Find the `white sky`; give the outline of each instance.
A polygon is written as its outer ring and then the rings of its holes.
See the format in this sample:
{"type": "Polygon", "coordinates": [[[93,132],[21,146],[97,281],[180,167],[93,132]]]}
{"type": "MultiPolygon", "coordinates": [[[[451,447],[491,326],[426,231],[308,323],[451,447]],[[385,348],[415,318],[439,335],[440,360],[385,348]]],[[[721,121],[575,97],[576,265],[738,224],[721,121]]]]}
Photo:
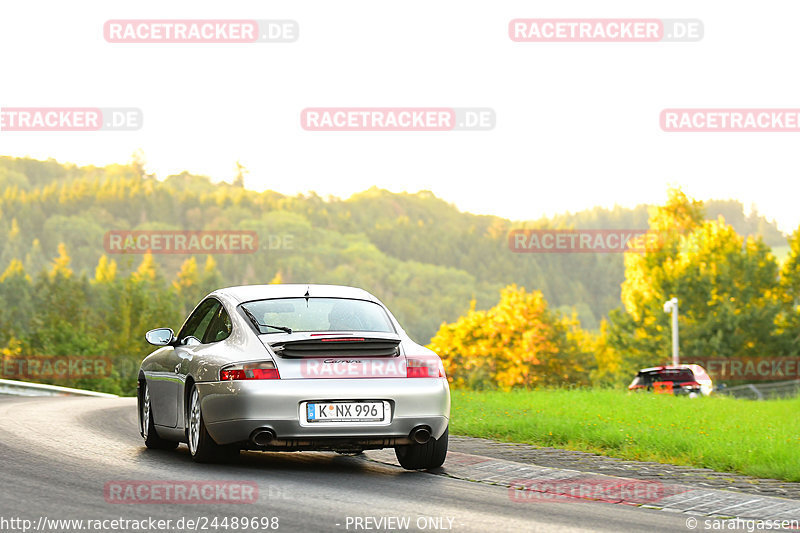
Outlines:
{"type": "Polygon", "coordinates": [[[0,154],[100,165],[128,161],[133,150],[143,148],[151,170],[161,177],[184,170],[230,180],[238,159],[250,169],[247,188],[292,194],[310,190],[345,197],[374,185],[395,191],[428,189],[466,211],[525,219],[591,207],[663,202],[668,184],[677,184],[697,199],[734,198],[774,219],[785,232],[800,226],[799,133],[664,133],[659,128],[659,112],[666,107],[800,108],[800,74],[795,59],[800,43],[797,2],[577,1],[404,1],[200,1],[74,2],[30,0],[0,3],[0,107],[47,106],[136,107],[144,112],[144,128],[135,132],[49,133],[0,132],[0,154]],[[293,19],[300,24],[300,40],[290,44],[109,44],[101,33],[106,19],[204,18],[293,19]],[[302,131],[298,117],[303,107],[493,107],[498,125],[493,131],[327,133],[302,131]],[[506,32],[511,18],[700,18],[704,23],[705,39],[694,43],[513,43],[506,32]]]}

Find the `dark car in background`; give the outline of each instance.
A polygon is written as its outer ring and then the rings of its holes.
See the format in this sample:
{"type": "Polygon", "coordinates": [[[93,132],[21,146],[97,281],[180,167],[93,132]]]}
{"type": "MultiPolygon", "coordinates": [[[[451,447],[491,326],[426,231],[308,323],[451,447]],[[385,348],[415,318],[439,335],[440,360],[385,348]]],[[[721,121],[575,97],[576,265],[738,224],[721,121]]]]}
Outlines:
{"type": "Polygon", "coordinates": [[[662,366],[647,368],[640,370],[628,388],[631,391],[643,391],[679,395],[686,395],[693,397],[710,395],[713,390],[713,382],[703,367],[695,364],[683,364],[679,365],[662,366]]]}

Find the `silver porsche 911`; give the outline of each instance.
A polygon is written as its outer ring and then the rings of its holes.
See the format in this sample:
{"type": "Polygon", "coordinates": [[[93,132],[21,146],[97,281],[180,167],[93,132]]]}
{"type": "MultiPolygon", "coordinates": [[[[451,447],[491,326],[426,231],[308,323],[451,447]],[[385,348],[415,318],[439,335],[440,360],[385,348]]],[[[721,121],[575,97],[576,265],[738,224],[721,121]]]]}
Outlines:
{"type": "Polygon", "coordinates": [[[140,432],[148,448],[175,448],[179,442],[187,443],[193,460],[204,462],[226,459],[244,449],[271,451],[326,450],[355,454],[367,449],[394,448],[400,464],[407,469],[435,468],[443,464],[448,446],[450,394],[441,359],[436,354],[412,341],[386,307],[376,298],[362,289],[341,286],[284,284],[231,287],[215,291],[201,301],[186,320],[176,337],[170,328],[153,329],[146,334],[147,342],[162,347],[143,359],[138,378],[138,408],[140,432]]]}

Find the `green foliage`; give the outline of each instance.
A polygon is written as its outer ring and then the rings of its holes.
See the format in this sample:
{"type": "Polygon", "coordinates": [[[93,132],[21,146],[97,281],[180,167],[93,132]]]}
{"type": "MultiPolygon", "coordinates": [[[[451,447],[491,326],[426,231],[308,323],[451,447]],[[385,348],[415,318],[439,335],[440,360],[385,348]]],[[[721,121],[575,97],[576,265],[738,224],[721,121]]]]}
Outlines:
{"type": "MultiPolygon", "coordinates": [[[[649,225],[663,237],[643,254],[625,254],[625,281],[622,285],[623,310],[613,311],[610,315],[612,325],[607,342],[624,357],[623,371],[628,374],[641,367],[667,363],[670,359],[671,341],[670,316],[663,311],[663,303],[674,296],[679,298],[679,324],[681,361],[691,362],[693,358],[767,356],[788,355],[788,336],[775,327],[783,309],[787,328],[791,329],[791,305],[780,297],[782,284],[790,283],[786,274],[780,280],[777,261],[760,238],[740,236],[721,216],[715,221],[703,220],[701,203],[688,199],[680,190],[673,190],[666,205],[653,209],[649,225]]],[[[785,272],[793,271],[792,260],[787,263],[785,272]]]]}
{"type": "Polygon", "coordinates": [[[787,258],[784,262],[781,269],[779,297],[782,308],[780,313],[776,320],[778,328],[777,332],[785,342],[784,351],[786,355],[800,356],[800,228],[789,238],[789,250],[787,258]]]}
{"type": "MultiPolygon", "coordinates": [[[[624,269],[622,254],[513,254],[507,247],[507,231],[521,225],[499,217],[465,214],[428,192],[394,194],[376,187],[345,200],[309,194],[289,197],[270,191],[259,193],[184,172],[159,181],[144,171],[140,153],[127,165],[75,167],[53,161],[0,157],[0,237],[0,270],[14,259],[21,259],[30,275],[36,275],[57,252],[57,243],[64,242],[70,251],[74,272],[92,274],[103,252],[102,237],[108,230],[166,229],[232,229],[257,231],[263,248],[258,254],[215,256],[222,285],[269,282],[279,270],[285,282],[313,282],[330,275],[330,271],[344,265],[339,277],[348,277],[356,285],[369,286],[373,261],[405,278],[425,270],[426,278],[440,284],[453,275],[467,285],[444,296],[452,301],[439,306],[443,314],[413,313],[415,324],[408,328],[413,337],[425,343],[444,321],[452,321],[468,308],[462,294],[476,298],[481,309],[494,304],[498,289],[514,283],[541,291],[546,300],[555,308],[575,307],[583,325],[594,330],[611,309],[617,308],[624,269]],[[351,262],[346,253],[356,241],[372,247],[357,272],[347,268],[351,262]],[[269,247],[269,238],[292,235],[292,247],[269,247]]],[[[523,224],[538,227],[641,228],[647,224],[647,207],[594,209],[523,224]]],[[[764,233],[774,240],[777,228],[755,213],[745,217],[737,202],[716,202],[707,212],[725,211],[739,234],[764,233]]],[[[391,290],[392,296],[381,295],[389,306],[402,297],[417,308],[430,303],[429,286],[417,292],[391,279],[376,283],[372,288],[391,290]]],[[[187,256],[173,255],[154,258],[161,274],[173,279],[187,256]]],[[[119,276],[126,276],[138,267],[140,257],[116,257],[119,276]]],[[[198,269],[205,258],[198,257],[198,269]]]]}
{"type": "MultiPolygon", "coordinates": [[[[800,241],[796,234],[781,272],[765,243],[778,244],[780,231],[756,213],[745,216],[740,203],[722,200],[701,206],[678,192],[650,219],[651,225],[675,233],[676,238],[644,257],[624,254],[514,254],[508,249],[507,232],[516,227],[642,228],[647,224],[647,207],[595,209],[524,223],[460,212],[429,192],[395,194],[375,187],[345,200],[309,194],[289,197],[271,191],[253,192],[237,184],[220,183],[184,172],[161,181],[145,172],[141,153],[127,165],[79,166],[0,156],[0,348],[15,342],[31,352],[109,354],[123,360],[113,386],[129,394],[135,384],[135,366],[149,350],[142,337],[147,328],[178,325],[201,297],[217,287],[281,280],[286,283],[334,283],[363,287],[382,298],[415,340],[425,343],[446,323],[453,324],[473,309],[488,309],[496,304],[501,289],[514,284],[531,288],[548,307],[573,316],[597,335],[587,335],[574,320],[541,318],[558,331],[556,345],[594,357],[576,359],[580,371],[556,372],[572,382],[618,383],[640,363],[652,364],[666,359],[669,348],[668,318],[661,310],[661,301],[676,293],[681,299],[683,348],[691,355],[747,355],[766,350],[792,354],[800,352],[800,259],[800,241]],[[107,255],[102,243],[107,231],[144,229],[207,230],[252,230],[258,234],[260,248],[256,253],[190,257],[183,255],[107,255]],[[723,214],[728,222],[703,220],[705,216],[723,214]],[[622,282],[624,310],[618,309],[622,282]]],[[[492,369],[478,368],[463,380],[474,386],[513,386],[515,380],[496,382],[492,369]]]]}
{"type": "MultiPolygon", "coordinates": [[[[54,260],[50,271],[42,271],[34,280],[27,274],[19,261],[13,262],[0,277],[0,341],[4,356],[30,357],[49,356],[68,356],[92,359],[95,355],[112,359],[111,373],[76,379],[41,379],[37,381],[128,395],[135,394],[138,364],[149,349],[143,334],[157,325],[178,328],[184,316],[179,308],[180,296],[163,279],[138,276],[135,272],[124,278],[101,276],[91,282],[85,275],[75,276],[69,268],[70,259],[65,246],[61,243],[59,256],[54,260]]],[[[106,272],[110,269],[108,262],[101,260],[106,272]]],[[[213,268],[205,275],[214,277],[213,268]]]]}

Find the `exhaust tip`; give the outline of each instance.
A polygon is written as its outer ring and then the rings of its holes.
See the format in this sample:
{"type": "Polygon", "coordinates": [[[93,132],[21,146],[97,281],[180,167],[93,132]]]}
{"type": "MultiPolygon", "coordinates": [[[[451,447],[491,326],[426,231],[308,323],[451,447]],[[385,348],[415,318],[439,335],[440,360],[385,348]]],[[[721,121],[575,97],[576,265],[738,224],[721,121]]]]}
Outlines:
{"type": "Polygon", "coordinates": [[[418,444],[424,444],[428,442],[431,438],[431,433],[430,429],[424,426],[421,426],[416,428],[411,432],[410,436],[413,441],[418,444]]]}
{"type": "Polygon", "coordinates": [[[266,428],[262,428],[254,431],[251,435],[250,439],[255,445],[260,446],[266,446],[276,438],[275,432],[270,429],[266,428]]]}

